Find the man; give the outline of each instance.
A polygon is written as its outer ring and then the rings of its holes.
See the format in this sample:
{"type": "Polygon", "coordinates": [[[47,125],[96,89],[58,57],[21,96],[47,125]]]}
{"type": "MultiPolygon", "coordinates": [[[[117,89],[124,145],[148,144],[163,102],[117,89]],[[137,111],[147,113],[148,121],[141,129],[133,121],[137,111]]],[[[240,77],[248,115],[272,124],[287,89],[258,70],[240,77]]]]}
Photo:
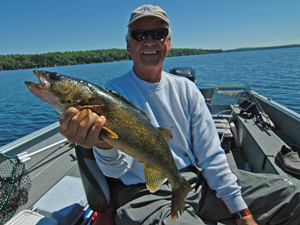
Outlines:
{"type": "MultiPolygon", "coordinates": [[[[162,185],[159,191],[153,194],[146,189],[142,162],[141,163],[110,145],[99,137],[99,133],[106,121],[103,116],[98,116],[90,110],[81,110],[80,106],[72,107],[67,110],[60,119],[61,133],[71,141],[87,148],[94,148],[94,154],[100,168],[106,176],[118,178],[126,185],[118,190],[118,208],[116,218],[116,224],[187,224],[204,224],[203,220],[215,221],[232,220],[239,224],[256,224],[241,194],[241,189],[238,185],[236,176],[232,173],[226,160],[226,155],[220,146],[220,142],[213,121],[202,96],[194,83],[185,78],[169,74],[162,71],[164,61],[171,47],[171,35],[168,16],[159,6],[145,5],[133,11],[128,25],[127,50],[131,55],[134,64],[132,70],[126,74],[109,82],[104,86],[121,94],[146,113],[150,119],[153,125],[169,129],[174,137],[170,141],[170,146],[176,163],[182,175],[191,183],[193,190],[187,197],[185,211],[176,221],[171,221],[170,216],[171,188],[168,182],[162,185]],[[196,169],[195,165],[201,168],[202,172],[196,169]]],[[[285,209],[288,213],[277,213],[285,207],[269,204],[272,209],[267,209],[265,200],[265,205],[259,205],[263,201],[256,201],[251,197],[254,189],[263,185],[253,186],[244,181],[243,186],[245,190],[244,196],[251,210],[261,223],[282,224],[286,221],[298,223],[293,216],[295,208],[285,209]],[[271,210],[276,206],[276,210],[271,210]]],[[[280,187],[290,193],[276,199],[286,205],[290,201],[300,199],[291,194],[295,189],[291,191],[284,180],[279,178],[280,187]],[[284,182],[282,186],[280,182],[284,182]]],[[[266,179],[260,177],[259,180],[266,179]]]]}

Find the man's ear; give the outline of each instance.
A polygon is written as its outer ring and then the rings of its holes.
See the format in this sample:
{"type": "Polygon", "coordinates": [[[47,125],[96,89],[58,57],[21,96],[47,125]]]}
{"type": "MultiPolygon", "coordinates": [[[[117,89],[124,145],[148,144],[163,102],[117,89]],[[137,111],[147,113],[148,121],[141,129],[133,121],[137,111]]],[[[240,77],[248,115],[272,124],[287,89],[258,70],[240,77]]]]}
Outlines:
{"type": "Polygon", "coordinates": [[[130,53],[130,42],[127,38],[126,40],[127,46],[127,52],[130,53]]]}
{"type": "Polygon", "coordinates": [[[168,44],[167,45],[168,47],[168,51],[170,51],[172,47],[171,42],[171,38],[168,39],[168,44]]]}

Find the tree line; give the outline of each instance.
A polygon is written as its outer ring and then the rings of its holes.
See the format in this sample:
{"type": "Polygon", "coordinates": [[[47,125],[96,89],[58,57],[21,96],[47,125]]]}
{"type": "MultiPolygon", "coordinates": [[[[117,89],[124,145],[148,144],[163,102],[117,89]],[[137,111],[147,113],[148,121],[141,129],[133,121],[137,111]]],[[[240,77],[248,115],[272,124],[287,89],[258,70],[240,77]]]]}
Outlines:
{"type": "MultiPolygon", "coordinates": [[[[8,70],[25,69],[34,68],[49,67],[71,65],[97,63],[118,61],[131,60],[131,57],[129,53],[127,53],[126,49],[103,49],[99,50],[77,51],[56,52],[52,52],[40,54],[18,54],[0,55],[0,70],[8,70]]],[[[223,51],[221,49],[217,50],[190,49],[188,48],[175,48],[168,52],[168,57],[180,56],[219,53],[223,51]]]]}
{"type": "Polygon", "coordinates": [[[300,44],[293,44],[289,45],[276,46],[260,47],[248,47],[233,49],[229,50],[225,50],[222,52],[231,52],[246,51],[263,50],[275,49],[288,48],[293,48],[300,47],[300,44]]]}

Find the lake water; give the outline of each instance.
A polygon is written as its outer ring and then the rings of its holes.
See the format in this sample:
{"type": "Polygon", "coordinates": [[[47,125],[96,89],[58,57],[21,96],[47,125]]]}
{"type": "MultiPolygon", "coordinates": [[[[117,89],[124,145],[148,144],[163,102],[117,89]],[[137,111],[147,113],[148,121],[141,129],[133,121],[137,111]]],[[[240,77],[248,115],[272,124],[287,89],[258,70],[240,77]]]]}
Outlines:
{"type": "MultiPolygon", "coordinates": [[[[215,85],[232,84],[249,84],[253,90],[299,113],[300,109],[299,103],[300,97],[300,48],[289,48],[285,49],[280,49],[253,51],[238,52],[191,56],[166,58],[163,70],[168,71],[173,67],[184,66],[193,66],[197,71],[197,87],[211,87],[215,85]]],[[[0,71],[0,94],[1,98],[0,105],[0,147],[10,142],[51,124],[52,123],[58,121],[59,116],[55,114],[55,110],[35,97],[28,89],[23,81],[30,81],[37,82],[36,78],[33,74],[31,69],[26,70],[8,71],[0,71]]],[[[118,62],[72,66],[52,67],[44,68],[47,70],[87,80],[92,82],[101,86],[110,79],[123,74],[130,70],[132,66],[132,61],[127,61],[123,62],[118,62]]]]}

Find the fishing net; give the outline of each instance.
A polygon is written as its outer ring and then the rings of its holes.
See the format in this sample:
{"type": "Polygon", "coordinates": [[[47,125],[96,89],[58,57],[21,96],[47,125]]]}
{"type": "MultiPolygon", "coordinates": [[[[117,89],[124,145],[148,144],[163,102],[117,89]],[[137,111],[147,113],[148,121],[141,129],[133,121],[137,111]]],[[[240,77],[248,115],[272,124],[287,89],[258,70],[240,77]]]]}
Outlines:
{"type": "Polygon", "coordinates": [[[0,153],[0,224],[5,224],[15,213],[19,207],[25,204],[28,200],[28,196],[31,185],[31,181],[29,177],[28,173],[25,168],[25,164],[20,161],[17,157],[8,156],[0,153]]]}

